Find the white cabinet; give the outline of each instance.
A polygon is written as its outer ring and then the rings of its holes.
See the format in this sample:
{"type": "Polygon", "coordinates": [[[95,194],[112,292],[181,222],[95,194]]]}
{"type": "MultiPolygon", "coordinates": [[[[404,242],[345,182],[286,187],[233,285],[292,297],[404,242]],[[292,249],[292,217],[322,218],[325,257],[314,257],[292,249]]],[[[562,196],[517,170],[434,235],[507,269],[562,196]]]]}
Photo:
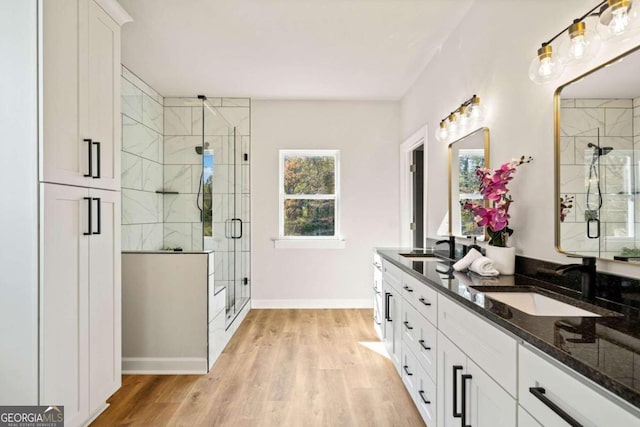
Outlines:
{"type": "Polygon", "coordinates": [[[382,267],[382,263],[380,255],[374,252],[373,265],[373,314],[374,328],[380,339],[383,339],[383,327],[382,323],[384,319],[383,314],[382,267]]]}
{"type": "Polygon", "coordinates": [[[534,420],[540,425],[547,427],[565,426],[569,423],[562,418],[561,411],[584,427],[619,426],[640,426],[637,413],[632,413],[621,405],[627,405],[605,390],[593,383],[587,383],[585,378],[577,375],[564,367],[560,367],[544,358],[527,347],[520,345],[519,352],[519,402],[522,407],[529,415],[526,426],[535,425],[534,420]]]}
{"type": "Polygon", "coordinates": [[[41,184],[42,204],[41,217],[42,231],[41,309],[40,392],[41,404],[63,404],[68,425],[79,425],[91,415],[104,407],[106,399],[120,387],[120,309],[120,200],[119,193],[78,187],[49,184],[41,184]]]}
{"type": "Polygon", "coordinates": [[[516,401],[464,353],[445,336],[439,331],[438,336],[438,372],[437,385],[438,427],[454,427],[471,425],[475,427],[512,427],[516,425],[516,401]]]}
{"type": "Polygon", "coordinates": [[[387,281],[383,279],[384,303],[384,331],[383,331],[385,347],[397,371],[400,373],[401,363],[402,342],[401,327],[401,294],[392,286],[387,281]]]}
{"type": "Polygon", "coordinates": [[[43,2],[42,19],[43,42],[42,107],[43,112],[41,181],[55,183],[115,190],[120,191],[120,77],[120,29],[118,24],[99,6],[92,0],[59,0],[55,2],[43,2]]]}

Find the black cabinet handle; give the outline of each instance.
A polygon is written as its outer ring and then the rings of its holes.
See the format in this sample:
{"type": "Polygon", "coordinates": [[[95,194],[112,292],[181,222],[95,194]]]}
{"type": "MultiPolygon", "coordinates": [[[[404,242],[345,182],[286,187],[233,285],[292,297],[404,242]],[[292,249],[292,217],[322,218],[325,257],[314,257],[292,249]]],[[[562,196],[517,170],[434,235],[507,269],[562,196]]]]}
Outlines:
{"type": "Polygon", "coordinates": [[[100,142],[95,141],[91,143],[97,147],[97,175],[92,175],[92,178],[97,179],[101,178],[101,146],[100,142]]]}
{"type": "Polygon", "coordinates": [[[408,365],[404,365],[403,368],[405,372],[408,376],[412,376],[413,375],[408,369],[408,365]]]}
{"type": "Polygon", "coordinates": [[[84,197],[83,199],[87,201],[87,209],[88,207],[87,216],[88,232],[84,232],[83,235],[92,235],[92,199],[89,197],[84,197]]]}
{"type": "Polygon", "coordinates": [[[88,173],[87,173],[82,176],[87,177],[92,177],[93,175],[93,165],[92,144],[92,139],[83,139],[83,141],[87,143],[88,155],[88,173]]]}
{"type": "Polygon", "coordinates": [[[406,285],[403,288],[408,292],[412,293],[413,291],[413,289],[406,285]]]}
{"type": "Polygon", "coordinates": [[[421,345],[424,350],[431,350],[431,347],[429,347],[425,345],[425,341],[424,340],[420,340],[418,341],[420,345],[421,345]]]}
{"type": "Polygon", "coordinates": [[[391,293],[387,292],[385,292],[385,320],[391,322],[392,320],[390,317],[389,303],[390,303],[389,299],[392,297],[391,293]]]}
{"type": "Polygon", "coordinates": [[[413,329],[412,325],[411,327],[408,321],[404,321],[403,323],[407,330],[411,330],[413,329]]]}
{"type": "Polygon", "coordinates": [[[96,235],[102,234],[101,233],[101,198],[93,198],[92,200],[97,202],[97,231],[92,233],[96,235]]]}
{"type": "Polygon", "coordinates": [[[419,297],[419,301],[426,306],[431,306],[431,303],[426,301],[422,296],[420,299],[419,297]]]}
{"type": "Polygon", "coordinates": [[[420,396],[420,397],[424,404],[431,404],[431,401],[426,399],[424,395],[424,390],[419,390],[418,392],[420,396]]]}
{"type": "Polygon", "coordinates": [[[454,365],[453,368],[453,417],[456,418],[460,418],[462,417],[462,413],[457,411],[457,400],[458,396],[457,387],[457,372],[462,370],[464,366],[460,365],[454,365]]]}
{"type": "Polygon", "coordinates": [[[544,404],[572,427],[584,427],[572,417],[565,411],[549,399],[545,395],[546,390],[542,387],[530,387],[529,390],[531,394],[532,394],[544,404]]]}
{"type": "Polygon", "coordinates": [[[468,374],[464,374],[460,377],[462,378],[461,401],[462,411],[461,423],[461,427],[471,427],[471,425],[466,424],[467,415],[466,412],[466,393],[467,395],[466,381],[472,379],[472,375],[468,374]]]}

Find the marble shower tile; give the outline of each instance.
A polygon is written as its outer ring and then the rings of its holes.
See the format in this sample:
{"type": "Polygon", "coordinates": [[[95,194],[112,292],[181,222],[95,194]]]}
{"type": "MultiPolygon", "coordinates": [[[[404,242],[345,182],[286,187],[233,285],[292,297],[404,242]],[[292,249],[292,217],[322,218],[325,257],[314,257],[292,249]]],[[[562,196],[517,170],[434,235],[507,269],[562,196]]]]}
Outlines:
{"type": "Polygon", "coordinates": [[[121,110],[123,114],[139,122],[142,122],[142,102],[143,92],[133,84],[124,78],[121,78],[121,110]]]}
{"type": "Polygon", "coordinates": [[[154,223],[162,221],[161,208],[161,195],[155,193],[126,189],[122,189],[122,224],[133,224],[154,223]]]}
{"type": "Polygon", "coordinates": [[[191,115],[192,107],[164,107],[164,133],[165,137],[169,135],[192,135],[191,128],[191,122],[192,118],[191,115]]]}
{"type": "Polygon", "coordinates": [[[140,157],[123,151],[121,154],[121,184],[122,188],[126,188],[140,190],[142,189],[142,167],[143,159],[140,157]]]}
{"type": "Polygon", "coordinates": [[[575,106],[576,100],[571,98],[562,98],[560,104],[560,108],[575,108],[575,106]]]}
{"type": "Polygon", "coordinates": [[[202,101],[197,98],[187,97],[164,97],[164,106],[167,107],[192,107],[192,106],[196,107],[202,105],[202,101]]]}
{"type": "Polygon", "coordinates": [[[164,109],[162,105],[156,101],[145,95],[142,101],[143,106],[142,119],[143,124],[161,134],[163,133],[163,111],[164,109]]]}
{"type": "Polygon", "coordinates": [[[142,224],[142,246],[143,250],[161,250],[163,247],[163,241],[164,237],[163,230],[163,223],[156,223],[152,224],[142,224]]]}
{"type": "Polygon", "coordinates": [[[164,188],[169,191],[177,191],[183,194],[192,192],[191,190],[192,182],[191,165],[164,165],[164,188]]]}
{"type": "Polygon", "coordinates": [[[593,156],[593,149],[588,147],[588,144],[592,144],[597,145],[598,141],[598,137],[592,137],[578,136],[574,138],[575,140],[575,164],[579,165],[582,164],[589,164],[593,156]]]}
{"type": "Polygon", "coordinates": [[[192,250],[203,250],[203,224],[199,222],[191,224],[192,230],[192,242],[191,246],[192,250]]]}
{"type": "Polygon", "coordinates": [[[123,116],[123,123],[122,150],[130,153],[135,154],[150,160],[159,162],[160,141],[160,137],[158,133],[143,125],[125,116],[123,116]]]}
{"type": "Polygon", "coordinates": [[[578,108],[632,108],[632,100],[623,98],[621,99],[589,99],[586,98],[582,99],[575,99],[575,107],[578,108]]]}
{"type": "Polygon", "coordinates": [[[187,164],[195,165],[202,164],[202,157],[195,152],[195,147],[202,145],[202,138],[199,136],[165,136],[164,141],[164,164],[178,164],[182,165],[187,164]]]}
{"type": "Polygon", "coordinates": [[[164,223],[199,222],[200,220],[200,212],[196,203],[196,194],[180,194],[176,195],[166,194],[164,197],[164,223]]]}
{"type": "Polygon", "coordinates": [[[122,68],[122,76],[128,80],[140,89],[149,96],[155,100],[160,103],[162,102],[162,97],[158,94],[159,93],[127,68],[124,65],[122,68]]]}
{"type": "Polygon", "coordinates": [[[631,109],[605,109],[605,136],[626,136],[630,137],[633,136],[633,114],[631,109]]]}
{"type": "Polygon", "coordinates": [[[164,230],[164,247],[172,247],[170,248],[180,247],[184,250],[191,250],[192,238],[191,234],[192,230],[191,223],[172,223],[174,224],[165,223],[163,228],[164,230]]]}
{"type": "Polygon", "coordinates": [[[232,166],[226,165],[215,165],[213,173],[213,190],[214,194],[228,194],[233,193],[232,183],[230,179],[229,173],[233,171],[232,166]]]}
{"type": "Polygon", "coordinates": [[[628,195],[606,194],[603,197],[603,205],[601,211],[601,222],[627,222],[632,219],[634,214],[633,210],[632,197],[628,195]]]}
{"type": "Polygon", "coordinates": [[[561,249],[568,252],[579,252],[581,253],[586,251],[595,252],[599,251],[599,244],[598,239],[588,239],[586,232],[586,227],[585,223],[576,222],[578,223],[560,223],[561,235],[561,249]]]}
{"type": "Polygon", "coordinates": [[[241,148],[242,146],[241,154],[243,154],[245,153],[249,155],[249,160],[245,161],[243,156],[241,155],[241,161],[244,163],[249,164],[251,163],[251,137],[249,136],[242,136],[241,139],[241,148]]]}
{"type": "Polygon", "coordinates": [[[129,251],[142,250],[143,248],[142,241],[143,243],[142,234],[142,225],[137,224],[135,225],[121,225],[121,247],[123,251],[129,251]]]}
{"type": "Polygon", "coordinates": [[[633,101],[633,107],[640,107],[640,97],[636,98],[634,98],[633,101]]]}
{"type": "MultiPolygon", "coordinates": [[[[250,135],[250,109],[243,107],[221,107],[214,110],[205,109],[205,135],[216,135],[225,136],[233,134],[233,127],[236,126],[236,136],[250,135]]],[[[202,113],[200,109],[194,108],[192,120],[192,135],[202,135],[202,113]]]]}
{"type": "Polygon", "coordinates": [[[598,128],[604,129],[605,119],[605,109],[591,109],[587,108],[583,109],[573,109],[569,108],[561,110],[561,136],[597,136],[597,132],[598,128]]]}
{"type": "Polygon", "coordinates": [[[225,107],[250,107],[250,98],[222,98],[222,106],[225,107]]]}
{"type": "Polygon", "coordinates": [[[200,185],[202,176],[201,174],[203,169],[201,165],[191,165],[191,178],[190,191],[188,192],[194,193],[198,193],[199,187],[201,192],[203,191],[203,187],[200,185]]]}
{"type": "Polygon", "coordinates": [[[142,166],[142,172],[143,190],[145,191],[154,192],[163,189],[163,175],[162,164],[150,161],[144,159],[142,166]]]}

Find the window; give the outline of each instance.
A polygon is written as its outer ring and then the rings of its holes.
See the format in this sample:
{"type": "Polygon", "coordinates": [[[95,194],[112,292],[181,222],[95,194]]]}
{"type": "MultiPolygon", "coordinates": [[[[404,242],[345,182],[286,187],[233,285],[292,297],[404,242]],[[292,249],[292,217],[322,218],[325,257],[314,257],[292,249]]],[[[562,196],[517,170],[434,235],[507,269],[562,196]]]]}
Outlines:
{"type": "Polygon", "coordinates": [[[280,224],[280,238],[289,239],[338,239],[339,232],[339,152],[335,150],[280,150],[280,183],[279,188],[280,224]]]}

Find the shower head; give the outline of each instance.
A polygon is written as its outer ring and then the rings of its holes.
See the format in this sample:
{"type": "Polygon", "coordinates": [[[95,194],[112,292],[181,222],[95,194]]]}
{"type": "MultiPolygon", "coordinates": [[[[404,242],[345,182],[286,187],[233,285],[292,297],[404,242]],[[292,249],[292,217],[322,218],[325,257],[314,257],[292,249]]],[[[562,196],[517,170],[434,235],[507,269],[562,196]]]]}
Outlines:
{"type": "Polygon", "coordinates": [[[587,147],[595,149],[594,150],[594,154],[597,154],[597,156],[602,156],[606,155],[612,151],[614,147],[599,147],[599,146],[592,143],[588,143],[587,147]]]}
{"type": "MultiPolygon", "coordinates": [[[[201,145],[195,147],[195,150],[198,155],[202,155],[203,153],[203,146],[201,145]]],[[[208,149],[210,145],[209,142],[204,142],[204,149],[208,149]]]]}

